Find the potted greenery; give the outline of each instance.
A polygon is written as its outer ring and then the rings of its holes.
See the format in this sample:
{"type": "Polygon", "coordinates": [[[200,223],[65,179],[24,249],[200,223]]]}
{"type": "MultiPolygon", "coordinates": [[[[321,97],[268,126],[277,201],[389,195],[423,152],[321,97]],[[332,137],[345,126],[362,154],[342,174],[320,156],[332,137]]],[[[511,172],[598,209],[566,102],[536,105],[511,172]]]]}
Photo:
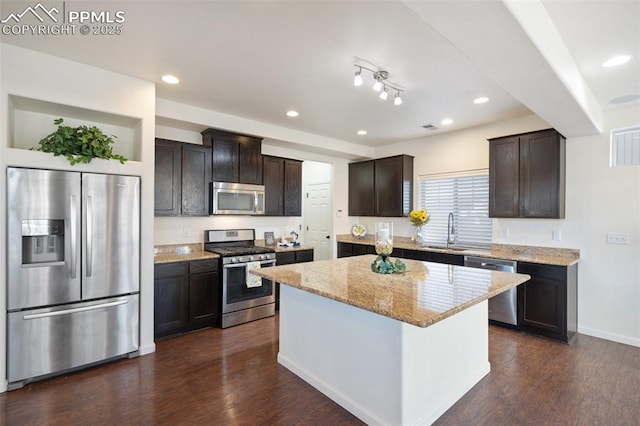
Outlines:
{"type": "Polygon", "coordinates": [[[63,125],[63,118],[54,120],[54,124],[58,126],[57,130],[39,141],[40,147],[36,150],[55,154],[54,156],[64,155],[72,166],[78,163],[89,163],[93,158],[110,159],[114,159],[119,160],[122,165],[128,160],[124,156],[112,153],[112,147],[114,135],[108,136],[95,126],[89,127],[85,125],[74,127],[63,125]]]}

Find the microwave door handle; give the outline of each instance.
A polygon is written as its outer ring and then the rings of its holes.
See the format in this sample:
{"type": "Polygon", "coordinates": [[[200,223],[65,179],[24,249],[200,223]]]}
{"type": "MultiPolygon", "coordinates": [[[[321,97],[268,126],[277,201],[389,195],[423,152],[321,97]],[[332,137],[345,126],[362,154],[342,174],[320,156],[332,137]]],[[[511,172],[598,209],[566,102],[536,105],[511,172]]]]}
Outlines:
{"type": "Polygon", "coordinates": [[[253,208],[254,213],[257,213],[258,211],[258,192],[256,191],[254,191],[254,210],[253,208]]]}

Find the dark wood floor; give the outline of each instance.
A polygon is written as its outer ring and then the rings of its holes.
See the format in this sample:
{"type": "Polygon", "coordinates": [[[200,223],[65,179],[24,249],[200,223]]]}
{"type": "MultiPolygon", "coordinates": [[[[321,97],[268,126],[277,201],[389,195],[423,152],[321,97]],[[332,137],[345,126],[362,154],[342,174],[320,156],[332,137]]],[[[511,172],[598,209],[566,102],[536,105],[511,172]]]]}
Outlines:
{"type": "MultiPolygon", "coordinates": [[[[277,316],[224,330],[217,329],[205,330],[157,342],[157,352],[143,357],[121,360],[91,369],[30,384],[22,389],[0,395],[0,424],[11,425],[135,424],[152,425],[346,425],[363,423],[275,362],[278,348],[277,316]]],[[[569,346],[495,327],[490,327],[490,357],[492,371],[437,421],[438,425],[557,425],[562,424],[640,425],[640,349],[581,335],[569,346]]]]}

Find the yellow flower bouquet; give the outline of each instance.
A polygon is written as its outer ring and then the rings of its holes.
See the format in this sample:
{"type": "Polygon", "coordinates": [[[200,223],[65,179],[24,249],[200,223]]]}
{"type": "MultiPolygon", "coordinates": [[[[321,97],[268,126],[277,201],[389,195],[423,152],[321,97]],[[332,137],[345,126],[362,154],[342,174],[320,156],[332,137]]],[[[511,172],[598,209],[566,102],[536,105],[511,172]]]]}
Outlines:
{"type": "Polygon", "coordinates": [[[411,222],[414,226],[420,226],[424,225],[429,222],[430,218],[430,217],[426,210],[425,209],[421,209],[419,210],[412,210],[409,215],[409,218],[411,222]]]}

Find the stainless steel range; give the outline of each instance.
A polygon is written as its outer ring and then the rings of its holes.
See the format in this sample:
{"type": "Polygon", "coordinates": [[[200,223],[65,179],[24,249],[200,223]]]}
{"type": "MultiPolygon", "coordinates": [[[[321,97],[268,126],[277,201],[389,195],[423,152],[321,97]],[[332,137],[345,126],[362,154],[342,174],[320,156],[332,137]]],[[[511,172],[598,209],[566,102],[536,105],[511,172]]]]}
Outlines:
{"type": "Polygon", "coordinates": [[[222,280],[221,327],[224,328],[275,315],[275,287],[273,281],[251,274],[251,269],[270,267],[276,265],[276,257],[274,249],[255,245],[255,229],[233,229],[231,230],[211,230],[205,231],[204,246],[205,250],[221,255],[222,280]]]}

